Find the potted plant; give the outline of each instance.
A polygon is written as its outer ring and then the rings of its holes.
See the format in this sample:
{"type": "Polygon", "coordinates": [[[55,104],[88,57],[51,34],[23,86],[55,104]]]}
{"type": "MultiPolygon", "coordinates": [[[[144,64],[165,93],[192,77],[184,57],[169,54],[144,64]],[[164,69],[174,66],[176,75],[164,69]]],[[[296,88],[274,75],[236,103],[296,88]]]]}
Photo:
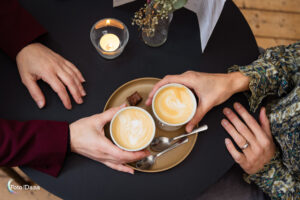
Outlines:
{"type": "Polygon", "coordinates": [[[156,47],[160,46],[166,42],[168,36],[168,32],[169,24],[171,23],[174,11],[181,8],[186,4],[187,0],[154,0],[150,1],[148,0],[146,4],[135,13],[132,24],[138,26],[142,33],[142,38],[144,42],[148,45],[152,47],[156,47]]]}

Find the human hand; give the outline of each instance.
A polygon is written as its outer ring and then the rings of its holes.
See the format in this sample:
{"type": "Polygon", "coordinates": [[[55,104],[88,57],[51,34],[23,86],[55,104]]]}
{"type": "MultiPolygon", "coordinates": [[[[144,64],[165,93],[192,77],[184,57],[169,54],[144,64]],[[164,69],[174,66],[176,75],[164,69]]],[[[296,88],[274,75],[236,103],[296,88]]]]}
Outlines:
{"type": "Polygon", "coordinates": [[[170,75],[166,76],[154,86],[148,97],[146,101],[146,105],[150,105],[152,101],[154,95],[157,90],[164,85],[170,83],[179,83],[184,85],[188,87],[193,90],[198,97],[198,106],[195,114],[192,120],[187,124],[186,129],[189,133],[194,127],[204,116],[209,110],[218,105],[222,103],[232,96],[234,93],[246,90],[248,87],[249,81],[247,77],[238,72],[227,74],[215,74],[203,73],[192,71],[188,71],[184,73],[179,75],[170,75]]]}
{"type": "Polygon", "coordinates": [[[71,109],[72,107],[70,99],[65,86],[67,87],[74,99],[76,103],[80,104],[83,103],[82,97],[86,95],[86,93],[82,85],[85,81],[82,75],[78,69],[70,62],[65,59],[45,46],[39,43],[33,43],[23,48],[17,55],[16,60],[21,79],[23,83],[27,88],[30,94],[40,109],[45,106],[45,98],[43,94],[36,81],[41,79],[49,84],[53,90],[57,93],[64,105],[66,109],[71,109]]]}
{"type": "Polygon", "coordinates": [[[269,163],[275,154],[276,148],[272,138],[269,121],[266,115],[266,108],[261,108],[259,117],[260,121],[260,126],[257,122],[247,111],[241,104],[235,103],[233,107],[246,123],[246,126],[231,109],[227,108],[224,109],[224,113],[230,121],[223,119],[221,123],[225,129],[231,136],[239,147],[242,149],[243,153],[239,152],[234,146],[231,140],[227,138],[225,140],[226,147],[233,158],[243,169],[246,173],[251,174],[255,174],[263,168],[265,164],[269,163]],[[248,143],[248,147],[242,147],[248,143]]]}
{"type": "Polygon", "coordinates": [[[127,172],[133,174],[134,170],[131,168],[124,165],[126,163],[132,162],[143,158],[149,155],[149,152],[145,150],[144,151],[132,152],[125,151],[119,148],[110,141],[105,135],[103,127],[104,127],[106,123],[110,122],[116,112],[125,106],[125,104],[119,107],[112,108],[100,114],[96,114],[92,116],[81,119],[71,124],[70,127],[71,151],[82,155],[92,159],[100,162],[113,169],[120,171],[127,172]]]}

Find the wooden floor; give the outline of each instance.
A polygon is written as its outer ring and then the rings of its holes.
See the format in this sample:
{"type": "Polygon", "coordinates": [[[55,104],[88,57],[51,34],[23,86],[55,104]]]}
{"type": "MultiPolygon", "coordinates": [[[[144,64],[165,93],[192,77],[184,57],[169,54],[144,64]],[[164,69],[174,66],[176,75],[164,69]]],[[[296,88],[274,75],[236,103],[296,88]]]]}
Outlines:
{"type": "MultiPolygon", "coordinates": [[[[14,194],[10,193],[7,188],[7,184],[10,179],[5,173],[0,170],[0,200],[59,200],[61,199],[48,192],[42,188],[39,190],[34,191],[24,190],[19,190],[14,194]]],[[[26,175],[22,173],[22,171],[17,168],[15,168],[19,174],[26,178],[28,177],[26,175]]],[[[13,185],[18,185],[14,182],[12,182],[13,185]]]]}
{"type": "Polygon", "coordinates": [[[300,39],[300,0],[233,0],[238,6],[241,10],[248,22],[254,34],[258,44],[260,47],[267,48],[273,46],[282,45],[286,45],[292,43],[300,39]]]}
{"type": "MultiPolygon", "coordinates": [[[[278,45],[284,45],[292,43],[300,39],[300,0],[233,0],[240,8],[245,17],[250,25],[254,33],[256,39],[259,46],[265,48],[278,45]]],[[[7,183],[10,178],[0,171],[0,200],[8,200],[12,199],[17,200],[58,200],[59,198],[51,194],[44,190],[36,191],[23,191],[16,194],[12,194],[8,192],[7,187],[7,183]]]]}

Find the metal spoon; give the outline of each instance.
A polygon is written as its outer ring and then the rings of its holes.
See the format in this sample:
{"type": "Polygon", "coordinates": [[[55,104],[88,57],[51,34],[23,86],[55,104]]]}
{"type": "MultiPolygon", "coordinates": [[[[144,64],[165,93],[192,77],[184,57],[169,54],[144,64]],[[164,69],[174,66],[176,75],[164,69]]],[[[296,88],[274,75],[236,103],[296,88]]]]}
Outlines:
{"type": "Polygon", "coordinates": [[[176,142],[168,148],[161,152],[155,155],[151,155],[146,157],[141,160],[137,161],[136,166],[136,168],[143,169],[143,170],[150,169],[153,165],[158,157],[171,150],[189,141],[187,137],[185,137],[176,142]]]}
{"type": "Polygon", "coordinates": [[[198,128],[193,130],[192,132],[180,135],[173,138],[163,137],[157,137],[151,142],[150,146],[151,150],[158,152],[162,151],[170,146],[174,140],[177,140],[184,137],[189,136],[193,134],[198,133],[204,131],[208,129],[208,126],[206,125],[204,125],[198,128]]]}

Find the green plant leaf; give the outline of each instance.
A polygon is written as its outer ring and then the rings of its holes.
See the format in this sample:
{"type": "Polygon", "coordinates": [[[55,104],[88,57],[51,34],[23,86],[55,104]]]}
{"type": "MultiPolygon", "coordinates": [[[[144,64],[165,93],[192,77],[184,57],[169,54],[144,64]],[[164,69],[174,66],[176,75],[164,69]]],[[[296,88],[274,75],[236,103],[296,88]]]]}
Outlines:
{"type": "Polygon", "coordinates": [[[187,0],[176,0],[174,4],[173,5],[174,9],[176,10],[182,8],[187,2],[187,0]]]}

